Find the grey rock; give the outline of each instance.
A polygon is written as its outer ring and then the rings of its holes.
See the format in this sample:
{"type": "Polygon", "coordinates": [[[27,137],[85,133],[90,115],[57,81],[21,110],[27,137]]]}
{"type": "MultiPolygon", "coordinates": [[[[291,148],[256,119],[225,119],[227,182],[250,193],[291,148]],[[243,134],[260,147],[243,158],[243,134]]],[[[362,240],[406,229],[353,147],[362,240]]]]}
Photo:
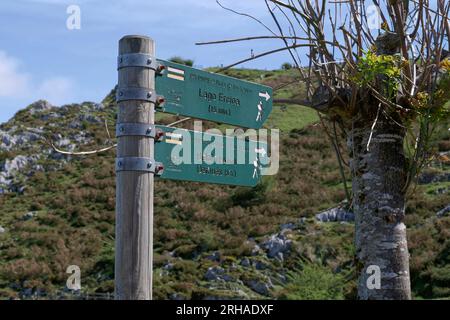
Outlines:
{"type": "Polygon", "coordinates": [[[434,192],[434,194],[441,195],[439,194],[444,194],[448,193],[448,192],[450,189],[450,187],[443,187],[436,189],[434,192]]]}
{"type": "Polygon", "coordinates": [[[294,228],[296,227],[295,223],[285,223],[287,224],[282,224],[281,227],[281,231],[290,230],[296,229],[294,228]]]}
{"type": "Polygon", "coordinates": [[[30,288],[25,288],[27,289],[23,289],[23,291],[21,293],[23,297],[31,297],[33,294],[33,290],[30,288]]]}
{"type": "Polygon", "coordinates": [[[81,129],[82,127],[82,125],[80,121],[76,120],[72,121],[71,121],[68,126],[70,127],[68,128],[75,129],[81,129]]]}
{"type": "Polygon", "coordinates": [[[36,171],[45,171],[44,167],[41,165],[37,164],[33,166],[33,170],[36,171]]]}
{"type": "Polygon", "coordinates": [[[224,273],[224,269],[220,267],[209,267],[205,275],[205,279],[209,281],[215,281],[220,279],[220,275],[221,275],[224,273]]]}
{"type": "Polygon", "coordinates": [[[450,204],[448,205],[444,208],[436,213],[436,216],[439,217],[443,217],[448,215],[449,212],[450,214],[450,204]]]}
{"type": "Polygon", "coordinates": [[[37,215],[37,212],[31,211],[26,213],[22,216],[22,219],[26,221],[31,219],[37,215]]]}
{"type": "Polygon", "coordinates": [[[229,282],[235,280],[231,276],[226,274],[224,269],[218,266],[214,266],[216,267],[210,267],[205,274],[205,279],[209,281],[218,281],[222,280],[226,282],[229,282]]]}
{"type": "Polygon", "coordinates": [[[35,114],[41,112],[52,109],[53,107],[50,103],[44,100],[40,100],[34,103],[29,106],[29,111],[31,114],[35,114]]]}
{"type": "Polygon", "coordinates": [[[40,117],[40,119],[44,121],[48,121],[52,119],[56,119],[60,117],[57,112],[53,112],[46,114],[42,114],[40,117]]]}
{"type": "Polygon", "coordinates": [[[62,138],[56,142],[56,145],[59,147],[63,147],[65,152],[66,151],[71,152],[75,150],[76,146],[76,145],[71,143],[71,140],[66,138],[62,138]]]}
{"type": "Polygon", "coordinates": [[[344,209],[340,207],[336,207],[319,213],[315,216],[318,221],[323,222],[339,222],[343,221],[346,222],[350,222],[354,221],[355,218],[353,213],[344,209]]]}
{"type": "Polygon", "coordinates": [[[3,149],[8,150],[16,144],[16,137],[7,132],[1,131],[0,132],[0,147],[3,149]]]}
{"type": "Polygon", "coordinates": [[[221,255],[219,251],[217,251],[207,256],[206,259],[213,261],[219,262],[221,258],[221,255]]]}
{"type": "Polygon", "coordinates": [[[246,267],[250,267],[251,263],[249,259],[246,257],[242,259],[240,263],[241,266],[246,267]]]}
{"type": "Polygon", "coordinates": [[[82,122],[96,123],[100,123],[101,121],[101,119],[99,117],[91,115],[92,114],[82,114],[79,116],[79,120],[82,122]]]}
{"type": "Polygon", "coordinates": [[[181,295],[176,293],[172,293],[169,297],[170,300],[186,300],[186,297],[185,297],[181,295]]]}
{"type": "Polygon", "coordinates": [[[165,270],[169,270],[168,271],[173,269],[174,268],[174,264],[169,262],[163,266],[164,271],[165,270]]]}
{"type": "Polygon", "coordinates": [[[2,234],[6,232],[5,227],[4,229],[1,225],[0,228],[0,234],[2,234]]]}
{"type": "Polygon", "coordinates": [[[268,265],[263,262],[259,261],[256,261],[254,264],[255,268],[258,270],[264,270],[268,268],[268,265]]]}
{"type": "Polygon", "coordinates": [[[61,139],[56,142],[56,145],[61,147],[66,146],[71,144],[71,141],[69,139],[65,138],[61,139]]]}
{"type": "Polygon", "coordinates": [[[251,252],[251,253],[253,256],[257,255],[261,253],[261,249],[259,245],[255,244],[251,252]]]}
{"type": "Polygon", "coordinates": [[[2,171],[6,173],[6,175],[13,175],[14,172],[22,169],[26,166],[32,163],[36,160],[36,156],[26,156],[20,155],[15,157],[15,158],[11,160],[7,159],[1,167],[0,165],[0,171],[2,171]]]}
{"type": "Polygon", "coordinates": [[[280,253],[284,254],[289,252],[291,249],[292,245],[292,241],[287,239],[284,234],[279,234],[271,235],[269,239],[262,243],[262,247],[267,251],[267,254],[269,258],[275,258],[282,261],[283,257],[280,253]]]}
{"type": "Polygon", "coordinates": [[[40,140],[41,140],[41,135],[35,132],[31,132],[27,131],[26,132],[20,133],[16,135],[16,143],[19,144],[23,145],[40,140]]]}
{"type": "Polygon", "coordinates": [[[284,261],[284,256],[283,252],[278,252],[275,256],[276,259],[280,261],[284,261]]]}
{"type": "Polygon", "coordinates": [[[284,274],[277,274],[277,281],[279,281],[285,284],[286,283],[288,282],[287,276],[284,274]]]}
{"type": "Polygon", "coordinates": [[[265,296],[269,296],[270,295],[270,291],[273,287],[272,282],[271,284],[270,279],[267,283],[259,280],[251,280],[247,282],[247,286],[251,288],[254,291],[260,294],[265,296]]]}
{"type": "Polygon", "coordinates": [[[7,186],[11,185],[12,184],[12,180],[8,179],[7,178],[6,173],[4,172],[0,172],[0,185],[7,186]]]}
{"type": "Polygon", "coordinates": [[[98,111],[105,109],[105,106],[101,103],[96,103],[94,106],[95,110],[99,110],[98,111]]]}
{"type": "Polygon", "coordinates": [[[75,141],[78,144],[85,144],[89,143],[91,139],[87,137],[85,133],[83,132],[72,136],[71,139],[75,141]]]}
{"type": "Polygon", "coordinates": [[[7,159],[2,163],[0,163],[0,186],[2,190],[1,193],[6,193],[7,191],[14,192],[23,193],[25,189],[25,186],[16,185],[14,182],[17,175],[21,173],[27,176],[31,176],[33,170],[35,171],[40,170],[42,166],[37,165],[37,160],[41,157],[38,155],[28,156],[20,155],[12,159],[7,159]],[[31,170],[24,172],[24,168],[29,167],[31,170]]]}
{"type": "Polygon", "coordinates": [[[449,182],[450,180],[450,173],[449,173],[428,172],[422,173],[418,178],[418,184],[428,184],[442,182],[449,182]]]}
{"type": "Polygon", "coordinates": [[[62,161],[63,160],[67,160],[70,156],[57,152],[53,150],[52,149],[50,156],[51,159],[56,160],[62,161]]]}

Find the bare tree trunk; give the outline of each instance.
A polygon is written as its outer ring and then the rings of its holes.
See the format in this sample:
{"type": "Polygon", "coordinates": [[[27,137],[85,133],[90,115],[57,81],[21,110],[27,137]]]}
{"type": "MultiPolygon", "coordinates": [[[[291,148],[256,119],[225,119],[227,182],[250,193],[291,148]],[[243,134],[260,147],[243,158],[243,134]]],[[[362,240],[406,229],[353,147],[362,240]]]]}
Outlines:
{"type": "Polygon", "coordinates": [[[348,137],[348,145],[350,149],[351,165],[353,180],[353,205],[356,221],[356,232],[355,237],[357,266],[359,274],[358,291],[358,297],[365,300],[392,299],[411,299],[409,268],[409,255],[407,246],[406,227],[404,223],[405,209],[405,195],[402,190],[406,180],[406,161],[403,149],[405,129],[394,122],[380,114],[372,133],[372,127],[375,117],[366,117],[354,121],[348,137]],[[377,270],[381,272],[377,283],[377,270]],[[370,143],[367,151],[369,139],[370,143]]]}

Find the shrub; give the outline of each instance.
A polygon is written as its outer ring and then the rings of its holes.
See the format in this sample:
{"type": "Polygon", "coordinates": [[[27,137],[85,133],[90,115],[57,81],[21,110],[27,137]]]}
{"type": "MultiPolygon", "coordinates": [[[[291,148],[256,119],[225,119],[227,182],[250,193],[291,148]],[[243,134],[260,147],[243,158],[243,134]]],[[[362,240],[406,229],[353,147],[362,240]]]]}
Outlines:
{"type": "Polygon", "coordinates": [[[282,64],[281,69],[284,70],[289,70],[293,68],[291,67],[293,67],[291,63],[286,62],[282,64]]]}
{"type": "Polygon", "coordinates": [[[299,261],[298,266],[287,274],[288,282],[278,295],[280,299],[299,300],[339,300],[344,299],[344,287],[345,283],[344,278],[341,274],[334,274],[328,267],[318,264],[310,263],[312,262],[299,261]]]}
{"type": "Polygon", "coordinates": [[[177,56],[170,58],[169,61],[180,64],[192,67],[194,63],[195,62],[191,59],[185,59],[181,57],[177,56]]]}

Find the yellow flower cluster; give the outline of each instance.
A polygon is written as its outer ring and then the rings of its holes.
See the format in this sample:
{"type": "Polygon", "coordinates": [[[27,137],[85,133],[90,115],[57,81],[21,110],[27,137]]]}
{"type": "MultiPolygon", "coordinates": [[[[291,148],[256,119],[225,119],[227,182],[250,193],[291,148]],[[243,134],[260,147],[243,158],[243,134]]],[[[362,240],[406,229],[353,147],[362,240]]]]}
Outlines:
{"type": "Polygon", "coordinates": [[[448,72],[450,72],[450,58],[448,58],[444,60],[441,63],[441,68],[442,68],[448,72]]]}

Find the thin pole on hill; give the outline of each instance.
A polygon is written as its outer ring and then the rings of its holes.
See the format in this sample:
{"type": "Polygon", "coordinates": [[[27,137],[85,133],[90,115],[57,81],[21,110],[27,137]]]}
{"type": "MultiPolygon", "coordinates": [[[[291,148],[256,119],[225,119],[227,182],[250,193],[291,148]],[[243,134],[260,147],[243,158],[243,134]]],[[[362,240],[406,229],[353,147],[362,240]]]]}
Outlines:
{"type": "Polygon", "coordinates": [[[155,57],[155,44],[152,39],[142,36],[126,36],[119,41],[119,67],[123,59],[129,61],[135,61],[118,68],[118,126],[125,124],[132,127],[128,134],[118,135],[118,140],[116,166],[116,222],[115,257],[115,298],[121,300],[152,300],[153,219],[154,170],[149,168],[154,168],[154,141],[151,137],[136,132],[137,128],[145,127],[152,128],[154,124],[154,104],[149,98],[155,94],[155,69],[139,65],[136,61],[142,61],[142,57],[155,57]]]}

